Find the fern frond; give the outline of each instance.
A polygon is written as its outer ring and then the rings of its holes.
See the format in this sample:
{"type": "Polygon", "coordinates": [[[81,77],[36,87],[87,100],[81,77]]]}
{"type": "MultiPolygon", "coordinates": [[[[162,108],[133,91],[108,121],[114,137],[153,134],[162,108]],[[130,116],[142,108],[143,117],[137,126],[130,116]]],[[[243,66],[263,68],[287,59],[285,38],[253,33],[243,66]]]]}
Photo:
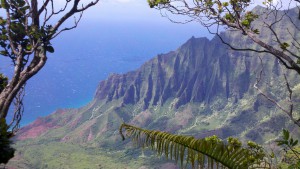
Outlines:
{"type": "Polygon", "coordinates": [[[189,165],[193,168],[207,168],[211,169],[216,168],[242,169],[253,168],[260,168],[267,169],[271,166],[264,160],[264,156],[261,154],[257,155],[256,151],[229,143],[225,143],[219,139],[215,136],[202,139],[195,139],[194,137],[188,136],[176,135],[164,132],[152,130],[148,130],[140,128],[123,123],[120,127],[120,134],[125,141],[125,137],[122,130],[126,130],[126,136],[131,138],[134,143],[139,146],[145,147],[149,147],[156,151],[160,155],[164,155],[168,158],[173,159],[178,163],[178,159],[180,162],[181,168],[185,168],[189,165]],[[184,166],[184,160],[186,163],[184,166]]]}

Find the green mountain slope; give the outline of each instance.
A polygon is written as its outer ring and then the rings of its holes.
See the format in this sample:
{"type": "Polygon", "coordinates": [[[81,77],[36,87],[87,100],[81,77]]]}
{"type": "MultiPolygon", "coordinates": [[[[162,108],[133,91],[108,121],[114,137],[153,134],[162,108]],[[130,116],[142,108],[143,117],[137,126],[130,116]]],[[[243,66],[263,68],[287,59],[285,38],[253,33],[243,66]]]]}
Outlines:
{"type": "MultiPolygon", "coordinates": [[[[66,109],[58,110],[49,116],[38,119],[31,124],[21,129],[16,138],[16,146],[18,151],[15,159],[10,162],[9,166],[20,168],[139,168],[175,168],[173,164],[161,159],[157,159],[147,150],[142,158],[141,151],[132,147],[130,143],[121,141],[118,131],[119,126],[124,122],[148,129],[154,129],[198,137],[217,135],[223,138],[233,136],[265,144],[276,138],[283,128],[288,128],[300,137],[299,129],[289,122],[288,116],[284,114],[262,96],[257,93],[253,86],[257,78],[257,74],[263,67],[264,73],[263,82],[259,86],[272,96],[283,103],[287,93],[282,75],[284,71],[276,60],[269,56],[260,54],[263,60],[262,66],[256,53],[231,51],[217,37],[210,40],[203,38],[192,38],[176,50],[168,53],[159,55],[146,63],[136,70],[125,74],[113,74],[99,84],[93,100],[87,105],[79,109],[66,109]]],[[[241,46],[251,45],[255,47],[250,41],[232,32],[225,32],[222,36],[226,39],[241,46]]],[[[288,77],[295,89],[300,89],[298,75],[290,72],[288,77]]],[[[269,32],[262,31],[260,36],[270,41],[269,32]]],[[[295,9],[291,9],[290,14],[296,16],[295,9]]],[[[255,12],[260,12],[263,8],[257,7],[255,12]]],[[[287,24],[284,19],[282,24],[287,24]]],[[[295,99],[299,98],[296,94],[295,99]]]]}

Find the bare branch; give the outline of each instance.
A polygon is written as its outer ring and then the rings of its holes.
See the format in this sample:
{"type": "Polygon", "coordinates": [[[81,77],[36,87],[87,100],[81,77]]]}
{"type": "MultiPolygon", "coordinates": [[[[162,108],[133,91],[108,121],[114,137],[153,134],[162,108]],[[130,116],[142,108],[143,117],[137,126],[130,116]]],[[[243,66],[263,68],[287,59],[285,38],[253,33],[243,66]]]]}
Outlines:
{"type": "Polygon", "coordinates": [[[228,46],[233,50],[238,51],[244,51],[244,52],[248,51],[260,53],[269,53],[270,55],[270,52],[266,50],[259,50],[248,48],[238,48],[233,46],[229,43],[224,40],[220,34],[216,33],[214,34],[217,36],[218,36],[222,43],[223,43],[228,46]]]}
{"type": "Polygon", "coordinates": [[[25,84],[20,90],[15,98],[14,105],[15,108],[13,118],[11,122],[8,126],[10,127],[8,128],[11,128],[13,133],[16,133],[20,127],[20,124],[24,111],[23,99],[25,95],[25,84]]]}
{"type": "Polygon", "coordinates": [[[57,33],[53,35],[54,36],[50,39],[53,39],[59,35],[61,33],[65,31],[68,31],[76,28],[78,25],[83,15],[83,12],[81,12],[78,20],[77,21],[75,16],[74,19],[74,26],[70,27],[67,27],[61,30],[57,33]]]}
{"type": "Polygon", "coordinates": [[[287,77],[285,73],[284,72],[284,77],[288,91],[289,95],[288,99],[290,106],[289,114],[290,113],[289,115],[292,116],[293,109],[293,105],[292,96],[293,92],[287,79],[287,77]]]}
{"type": "Polygon", "coordinates": [[[263,70],[264,68],[262,59],[259,55],[260,63],[262,67],[261,71],[259,73],[255,83],[253,87],[259,92],[259,94],[263,95],[266,99],[273,103],[277,107],[289,116],[292,121],[297,125],[300,126],[299,120],[296,120],[294,116],[293,115],[293,111],[294,105],[292,100],[292,96],[293,92],[287,79],[287,77],[285,73],[283,74],[285,81],[288,92],[288,96],[287,100],[289,104],[289,109],[285,109],[278,101],[272,98],[267,94],[261,90],[258,86],[262,79],[263,70]]]}
{"type": "Polygon", "coordinates": [[[68,5],[70,2],[71,1],[66,1],[66,2],[63,8],[62,8],[56,12],[55,13],[54,4],[53,0],[50,0],[51,4],[51,13],[48,17],[47,15],[48,11],[46,7],[45,9],[45,13],[43,27],[45,27],[48,21],[55,15],[57,15],[65,11],[68,6],[68,5]]]}
{"type": "Polygon", "coordinates": [[[246,32],[249,38],[250,37],[254,42],[258,44],[262,47],[269,51],[273,56],[281,60],[284,65],[289,69],[293,69],[293,70],[297,71],[298,74],[300,74],[300,67],[296,64],[294,60],[290,58],[291,57],[287,55],[282,51],[280,51],[271,46],[266,43],[265,43],[258,38],[256,36],[252,31],[248,31],[246,32]]]}
{"type": "Polygon", "coordinates": [[[81,12],[91,7],[92,6],[96,5],[99,1],[100,0],[96,0],[91,2],[87,5],[86,6],[82,6],[82,8],[76,10],[79,12],[81,12]]]}
{"type": "MultiPolygon", "coordinates": [[[[253,86],[256,90],[257,88],[257,91],[267,99],[277,106],[280,109],[284,112],[288,114],[289,114],[289,111],[285,110],[278,102],[270,97],[258,87],[258,85],[261,81],[262,77],[263,69],[263,67],[259,74],[255,83],[253,86]]],[[[259,57],[261,64],[262,65],[263,65],[261,57],[259,57]]]]}
{"type": "MultiPolygon", "coordinates": [[[[8,38],[10,42],[10,46],[12,50],[13,53],[15,54],[19,53],[18,52],[14,43],[12,42],[14,42],[11,36],[11,32],[9,31],[8,32],[8,38]]],[[[11,30],[11,19],[9,10],[7,7],[6,11],[7,21],[7,26],[6,28],[7,30],[11,30]]]]}
{"type": "Polygon", "coordinates": [[[47,9],[48,8],[46,8],[48,4],[50,1],[51,0],[48,0],[44,1],[44,2],[42,6],[38,11],[38,15],[40,16],[43,11],[47,9]]]}

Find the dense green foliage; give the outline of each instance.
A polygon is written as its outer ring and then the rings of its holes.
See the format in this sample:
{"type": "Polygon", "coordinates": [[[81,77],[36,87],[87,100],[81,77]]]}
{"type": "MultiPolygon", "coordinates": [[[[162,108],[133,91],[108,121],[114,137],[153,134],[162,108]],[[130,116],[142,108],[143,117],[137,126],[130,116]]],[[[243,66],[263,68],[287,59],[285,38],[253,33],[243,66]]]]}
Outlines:
{"type": "MultiPolygon", "coordinates": [[[[14,156],[15,149],[11,147],[12,145],[12,141],[10,141],[10,138],[11,134],[12,133],[8,132],[8,127],[5,119],[1,118],[0,121],[0,158],[0,164],[4,163],[5,164],[7,163],[9,159],[13,158],[14,156]]],[[[6,86],[8,82],[8,78],[6,77],[2,74],[0,74],[0,92],[2,91],[5,86],[6,86]]]]}
{"type": "Polygon", "coordinates": [[[0,93],[8,83],[8,78],[4,76],[4,75],[0,73],[0,93]]]}
{"type": "Polygon", "coordinates": [[[298,140],[292,137],[289,131],[284,129],[283,128],[282,137],[282,138],[276,141],[278,146],[281,146],[286,153],[283,158],[282,163],[281,165],[285,165],[288,166],[289,169],[299,169],[300,167],[300,149],[299,145],[297,148],[298,142],[298,140]]]}
{"type": "Polygon", "coordinates": [[[193,168],[224,168],[240,169],[251,168],[270,168],[270,165],[264,160],[265,154],[260,146],[253,142],[249,141],[247,148],[242,147],[240,141],[235,138],[229,137],[227,143],[225,143],[216,136],[207,137],[203,139],[196,139],[190,136],[175,135],[168,133],[159,131],[142,129],[140,128],[123,123],[120,127],[120,133],[124,141],[125,137],[123,134],[123,129],[125,129],[127,136],[132,138],[133,141],[138,145],[142,147],[146,147],[150,146],[152,149],[157,151],[160,156],[164,154],[167,158],[169,157],[175,159],[176,161],[180,161],[182,167],[186,168],[189,162],[193,168]],[[183,162],[186,158],[186,163],[185,167],[184,167],[183,162]]]}
{"type": "Polygon", "coordinates": [[[1,55],[11,57],[13,61],[16,61],[16,54],[14,51],[15,49],[10,50],[12,46],[11,46],[10,42],[14,46],[19,48],[20,52],[24,57],[23,61],[25,65],[28,61],[24,56],[30,54],[36,50],[37,46],[33,42],[44,45],[43,47],[49,52],[54,52],[54,50],[50,43],[52,37],[56,30],[53,30],[51,25],[44,25],[40,26],[36,23],[28,24],[28,13],[30,9],[29,5],[25,0],[9,1],[5,0],[1,0],[1,6],[2,10],[10,10],[9,16],[6,16],[7,18],[0,16],[0,43],[2,50],[0,51],[1,55]]]}
{"type": "Polygon", "coordinates": [[[5,165],[12,157],[13,159],[15,150],[16,149],[12,148],[12,141],[10,141],[10,139],[12,135],[12,133],[8,132],[8,127],[6,123],[5,119],[1,118],[0,121],[0,155],[0,164],[4,163],[5,165]]]}

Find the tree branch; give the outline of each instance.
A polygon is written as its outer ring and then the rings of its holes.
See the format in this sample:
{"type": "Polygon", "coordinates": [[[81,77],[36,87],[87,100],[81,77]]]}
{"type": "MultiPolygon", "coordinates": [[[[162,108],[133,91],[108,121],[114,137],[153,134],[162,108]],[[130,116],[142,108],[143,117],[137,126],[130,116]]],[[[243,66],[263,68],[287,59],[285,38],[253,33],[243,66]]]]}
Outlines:
{"type": "Polygon", "coordinates": [[[45,9],[46,11],[46,8],[48,4],[50,1],[51,0],[47,0],[43,3],[42,7],[38,10],[38,16],[40,16],[45,9]]]}

